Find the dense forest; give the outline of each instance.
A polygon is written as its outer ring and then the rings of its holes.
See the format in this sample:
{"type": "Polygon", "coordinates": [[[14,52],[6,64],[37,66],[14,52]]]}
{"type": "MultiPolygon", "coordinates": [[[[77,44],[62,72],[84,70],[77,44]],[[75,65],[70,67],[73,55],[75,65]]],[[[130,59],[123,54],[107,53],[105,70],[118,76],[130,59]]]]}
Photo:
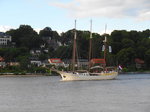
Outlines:
{"type": "MultiPolygon", "coordinates": [[[[63,32],[60,34],[57,33],[57,31],[53,31],[50,27],[47,27],[40,31],[39,34],[30,26],[28,25],[19,25],[21,26],[17,29],[10,29],[12,30],[6,32],[6,34],[8,34],[12,36],[12,42],[15,43],[15,47],[12,47],[0,48],[0,56],[4,57],[6,62],[14,61],[18,61],[22,63],[24,62],[28,62],[29,57],[31,57],[30,50],[39,49],[43,52],[38,56],[39,61],[40,60],[45,60],[49,58],[71,59],[72,55],[72,49],[74,33],[74,29],[68,30],[67,32],[63,32]],[[51,38],[48,40],[54,40],[53,44],[48,42],[46,38],[51,38]],[[48,52],[44,52],[47,48],[48,52]]],[[[150,29],[145,29],[147,30],[139,31],[114,30],[111,34],[105,34],[101,35],[97,33],[92,33],[93,36],[92,41],[92,58],[103,58],[103,50],[102,52],[103,41],[105,37],[106,36],[108,40],[106,44],[112,47],[112,51],[110,54],[107,50],[107,55],[106,60],[107,58],[108,63],[112,63],[116,65],[120,64],[124,67],[129,69],[136,70],[135,65],[135,60],[136,58],[140,59],[144,61],[144,66],[141,70],[146,70],[150,69],[150,29]]],[[[77,45],[78,55],[80,59],[88,59],[90,32],[88,31],[81,31],[77,30],[77,45]]]]}

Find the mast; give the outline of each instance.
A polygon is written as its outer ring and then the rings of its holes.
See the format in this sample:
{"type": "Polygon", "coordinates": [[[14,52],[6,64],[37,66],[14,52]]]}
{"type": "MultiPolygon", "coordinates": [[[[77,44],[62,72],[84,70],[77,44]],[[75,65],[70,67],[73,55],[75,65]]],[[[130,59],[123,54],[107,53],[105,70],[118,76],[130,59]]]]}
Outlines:
{"type": "Polygon", "coordinates": [[[74,73],[75,70],[75,63],[76,51],[76,21],[75,19],[75,24],[74,35],[73,48],[72,63],[72,69],[74,73]]]}
{"type": "MultiPolygon", "coordinates": [[[[106,46],[107,40],[106,33],[107,25],[106,23],[105,28],[105,40],[103,41],[104,43],[104,59],[106,64],[106,54],[107,48],[106,50],[107,44],[106,46]]],[[[105,64],[105,66],[106,66],[106,65],[105,64]]]]}
{"type": "Polygon", "coordinates": [[[92,50],[92,19],[90,22],[90,36],[89,49],[89,68],[90,70],[91,62],[90,64],[92,50]]]}

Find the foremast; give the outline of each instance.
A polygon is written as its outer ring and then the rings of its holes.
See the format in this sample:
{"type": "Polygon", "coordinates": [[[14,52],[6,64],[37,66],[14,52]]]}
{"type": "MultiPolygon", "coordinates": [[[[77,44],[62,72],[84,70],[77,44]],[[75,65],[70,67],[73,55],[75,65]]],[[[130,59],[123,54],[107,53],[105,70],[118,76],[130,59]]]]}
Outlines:
{"type": "Polygon", "coordinates": [[[75,69],[75,65],[76,51],[76,36],[77,38],[76,29],[76,21],[75,19],[75,23],[74,34],[73,44],[73,48],[72,61],[72,70],[74,73],[75,69]]]}

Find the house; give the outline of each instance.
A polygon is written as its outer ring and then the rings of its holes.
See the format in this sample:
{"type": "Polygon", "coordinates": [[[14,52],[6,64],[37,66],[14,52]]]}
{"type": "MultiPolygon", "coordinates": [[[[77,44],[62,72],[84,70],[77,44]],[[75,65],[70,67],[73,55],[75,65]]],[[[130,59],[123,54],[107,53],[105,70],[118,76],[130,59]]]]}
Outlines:
{"type": "Polygon", "coordinates": [[[143,67],[145,62],[144,61],[144,60],[137,58],[135,60],[136,68],[142,68],[143,67]]]}
{"type": "MultiPolygon", "coordinates": [[[[75,67],[82,68],[87,68],[89,64],[89,63],[88,59],[78,59],[76,63],[75,61],[75,67]]],[[[72,66],[72,59],[65,59],[62,61],[66,64],[64,64],[66,68],[67,67],[72,66]]]]}
{"type": "Polygon", "coordinates": [[[39,67],[40,66],[42,65],[42,62],[37,60],[31,60],[30,63],[39,67]]]}
{"type": "Polygon", "coordinates": [[[59,46],[63,46],[62,45],[60,41],[58,41],[57,36],[58,36],[56,32],[55,31],[51,31],[53,30],[49,27],[45,27],[42,31],[44,32],[42,36],[42,39],[44,43],[43,42],[44,46],[42,44],[41,48],[45,48],[50,47],[54,49],[55,51],[59,46]]]}
{"type": "Polygon", "coordinates": [[[18,62],[9,62],[8,65],[11,66],[20,66],[20,63],[18,62]]]}
{"type": "Polygon", "coordinates": [[[41,54],[41,50],[37,49],[35,50],[30,50],[30,54],[37,55],[41,54]]]}
{"type": "Polygon", "coordinates": [[[83,68],[87,68],[89,64],[89,61],[86,59],[78,59],[77,63],[78,65],[78,67],[83,68]]]}
{"type": "Polygon", "coordinates": [[[96,64],[96,65],[105,66],[106,64],[106,63],[105,59],[98,59],[94,58],[90,60],[90,63],[92,66],[96,64]]]}
{"type": "Polygon", "coordinates": [[[0,32],[0,45],[1,47],[5,47],[5,46],[9,45],[12,40],[11,36],[6,34],[7,33],[0,32]]]}
{"type": "Polygon", "coordinates": [[[48,61],[51,65],[60,66],[64,66],[64,62],[59,58],[50,58],[52,59],[48,59],[48,61]]]}
{"type": "Polygon", "coordinates": [[[4,63],[4,58],[0,56],[0,67],[5,67],[6,65],[5,61],[4,63]]]}

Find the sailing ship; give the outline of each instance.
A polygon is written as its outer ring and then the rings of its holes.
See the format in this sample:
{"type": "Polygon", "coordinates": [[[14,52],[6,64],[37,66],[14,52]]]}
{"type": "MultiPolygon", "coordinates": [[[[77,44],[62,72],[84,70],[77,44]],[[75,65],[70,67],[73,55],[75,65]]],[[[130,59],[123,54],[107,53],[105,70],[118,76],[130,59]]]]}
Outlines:
{"type": "MultiPolygon", "coordinates": [[[[76,35],[77,37],[76,32],[76,19],[75,22],[75,29],[74,36],[73,49],[73,53],[72,66],[73,64],[72,69],[73,70],[69,72],[63,71],[55,71],[61,75],[62,81],[69,81],[84,80],[103,80],[114,79],[118,74],[118,72],[112,71],[106,71],[104,70],[98,73],[94,72],[92,73],[86,70],[76,70],[75,72],[75,63],[76,53],[77,55],[76,50],[76,46],[77,48],[76,43],[76,35]]],[[[91,25],[90,29],[91,27],[90,40],[92,37],[92,22],[91,20],[91,25]]],[[[90,51],[91,53],[91,49],[90,47],[90,51]]],[[[91,54],[90,52],[89,55],[91,54]]]]}
{"type": "MultiPolygon", "coordinates": [[[[106,31],[107,25],[105,25],[105,38],[103,42],[104,44],[102,48],[102,50],[104,53],[104,58],[102,59],[91,59],[91,53],[92,49],[91,51],[92,41],[91,43],[92,37],[92,20],[91,22],[91,26],[90,41],[90,46],[89,50],[90,48],[89,57],[90,62],[89,65],[89,70],[91,75],[95,75],[100,76],[98,75],[103,76],[107,76],[106,79],[108,78],[109,79],[113,79],[118,75],[118,71],[117,71],[116,67],[107,67],[106,64],[106,58],[107,46],[107,42],[106,31]],[[92,66],[91,68],[91,63],[101,63],[101,66],[92,66]]],[[[112,52],[111,46],[108,46],[109,52],[112,52]]]]}

